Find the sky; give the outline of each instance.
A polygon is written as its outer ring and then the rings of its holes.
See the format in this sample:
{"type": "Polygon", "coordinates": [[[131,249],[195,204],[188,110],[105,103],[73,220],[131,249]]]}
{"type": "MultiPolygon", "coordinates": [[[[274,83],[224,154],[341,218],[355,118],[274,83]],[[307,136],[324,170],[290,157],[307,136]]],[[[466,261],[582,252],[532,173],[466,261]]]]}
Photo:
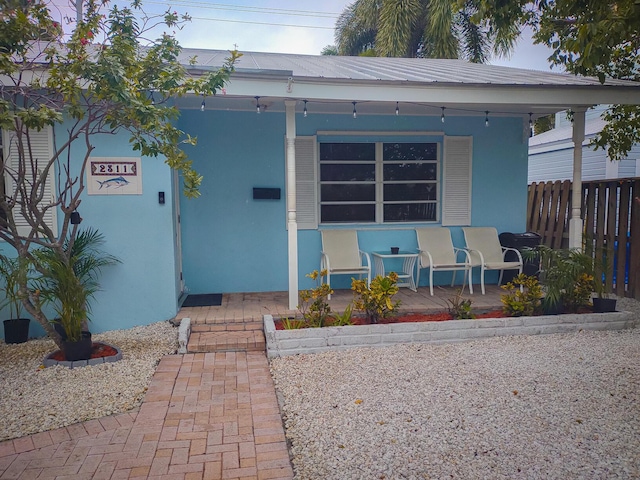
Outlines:
{"type": "MultiPolygon", "coordinates": [[[[353,0],[257,0],[142,0],[146,13],[160,13],[170,8],[179,14],[188,13],[193,20],[175,33],[182,46],[189,48],[204,48],[229,50],[235,47],[240,51],[250,51],[319,55],[325,46],[334,44],[334,27],[337,17],[353,0]]],[[[511,58],[493,58],[490,64],[549,71],[548,57],[550,52],[546,47],[532,44],[529,32],[525,32],[511,58]]],[[[64,11],[71,0],[51,0],[64,11]]],[[[122,0],[114,0],[117,5],[126,5],[122,0]]]]}

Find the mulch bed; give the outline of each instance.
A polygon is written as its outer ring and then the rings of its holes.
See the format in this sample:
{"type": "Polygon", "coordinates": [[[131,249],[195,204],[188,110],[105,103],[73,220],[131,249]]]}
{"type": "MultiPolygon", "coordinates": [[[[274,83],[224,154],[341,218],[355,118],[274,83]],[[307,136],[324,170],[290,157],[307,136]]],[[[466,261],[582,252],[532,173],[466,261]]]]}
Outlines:
{"type": "MultiPolygon", "coordinates": [[[[403,314],[393,317],[385,319],[381,319],[377,324],[405,323],[418,322],[445,321],[453,320],[452,315],[447,312],[437,312],[435,313],[419,313],[403,314]]],[[[479,313],[474,313],[475,319],[496,318],[506,318],[509,316],[504,313],[502,309],[496,309],[490,311],[479,313]]],[[[367,318],[354,316],[352,319],[353,325],[368,325],[372,323],[367,318]]],[[[281,320],[275,320],[275,324],[276,330],[284,330],[281,320]]],[[[582,308],[576,313],[592,313],[592,308],[582,308]]],[[[332,319],[329,318],[326,326],[332,326],[332,319]]]]}
{"type": "MultiPolygon", "coordinates": [[[[93,342],[92,347],[91,355],[90,359],[101,358],[113,356],[117,355],[117,350],[110,346],[99,342],[93,342]]],[[[48,358],[58,361],[64,361],[66,360],[63,350],[57,350],[51,354],[48,358]]]]}

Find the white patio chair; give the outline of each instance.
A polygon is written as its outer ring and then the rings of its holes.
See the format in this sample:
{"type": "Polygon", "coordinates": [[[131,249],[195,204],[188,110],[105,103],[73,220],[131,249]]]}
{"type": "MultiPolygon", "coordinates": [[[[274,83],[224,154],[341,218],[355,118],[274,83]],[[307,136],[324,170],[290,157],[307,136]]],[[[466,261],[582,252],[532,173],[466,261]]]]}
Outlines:
{"type": "MultiPolygon", "coordinates": [[[[421,269],[429,268],[429,282],[430,292],[433,297],[433,273],[436,271],[453,271],[451,287],[454,285],[457,271],[464,271],[464,275],[462,289],[463,291],[470,269],[470,258],[468,252],[464,249],[454,248],[449,228],[432,227],[434,228],[420,228],[415,230],[416,232],[419,255],[420,253],[417,275],[417,284],[419,284],[421,269]],[[462,261],[458,260],[460,257],[462,261]]],[[[471,282],[469,282],[469,291],[473,295],[473,288],[471,282]]]]}
{"type": "Polygon", "coordinates": [[[327,284],[331,286],[331,275],[359,274],[360,278],[363,274],[367,274],[367,286],[371,281],[371,264],[369,254],[359,249],[357,230],[321,230],[322,244],[321,263],[320,270],[327,270],[327,284]]]}
{"type": "MultiPolygon", "coordinates": [[[[500,285],[502,280],[504,270],[518,270],[522,274],[523,266],[522,256],[517,249],[502,247],[499,240],[497,230],[493,227],[462,227],[466,244],[466,249],[469,253],[471,264],[471,268],[478,266],[481,268],[481,289],[483,296],[485,293],[484,278],[486,270],[500,270],[498,285],[500,285]],[[505,261],[505,255],[509,250],[516,253],[518,261],[505,261]]],[[[469,283],[471,288],[472,280],[470,277],[469,283]]]]}

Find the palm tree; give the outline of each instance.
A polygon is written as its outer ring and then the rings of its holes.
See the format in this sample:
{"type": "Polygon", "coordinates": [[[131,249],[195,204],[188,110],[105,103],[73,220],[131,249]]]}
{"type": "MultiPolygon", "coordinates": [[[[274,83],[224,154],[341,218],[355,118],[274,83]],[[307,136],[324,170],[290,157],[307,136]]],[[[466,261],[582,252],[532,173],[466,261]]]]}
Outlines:
{"type": "Polygon", "coordinates": [[[379,56],[401,57],[460,58],[479,63],[486,62],[492,51],[501,55],[510,52],[519,33],[517,26],[505,27],[500,30],[490,30],[475,22],[473,16],[476,11],[471,0],[466,0],[461,8],[456,0],[356,0],[345,9],[337,20],[335,37],[339,55],[357,55],[374,53],[379,56]]]}

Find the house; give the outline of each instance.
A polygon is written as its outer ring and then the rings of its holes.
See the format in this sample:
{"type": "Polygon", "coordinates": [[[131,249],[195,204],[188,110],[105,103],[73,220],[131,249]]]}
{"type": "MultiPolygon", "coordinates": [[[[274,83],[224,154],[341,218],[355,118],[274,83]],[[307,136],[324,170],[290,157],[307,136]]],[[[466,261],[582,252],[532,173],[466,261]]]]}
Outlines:
{"type": "MultiPolygon", "coordinates": [[[[602,85],[595,79],[469,63],[457,60],[314,56],[245,52],[223,94],[208,98],[193,96],[176,100],[181,112],[177,127],[198,137],[198,145],[187,149],[196,170],[204,176],[200,198],[191,201],[181,196],[180,179],[158,160],[142,158],[130,149],[126,134],[97,138],[86,183],[91,184],[79,208],[84,225],[97,228],[106,236],[105,250],[123,260],[120,265],[105,270],[93,310],[92,330],[96,332],[173,318],[185,293],[288,291],[290,308],[296,308],[298,290],[313,285],[304,275],[320,267],[321,229],[358,228],[361,246],[365,251],[387,250],[391,246],[416,249],[415,226],[449,226],[455,245],[463,245],[461,226],[494,226],[500,231],[524,232],[526,219],[529,120],[570,108],[577,113],[572,131],[580,144],[584,135],[584,112],[595,103],[640,103],[640,84],[611,80],[602,85]],[[123,185],[106,186],[100,170],[126,172],[123,185]]],[[[190,67],[194,74],[221,65],[227,51],[184,49],[184,64],[197,55],[197,64],[190,67]]],[[[572,221],[574,242],[581,232],[579,214],[572,221]]],[[[335,288],[349,288],[348,278],[336,279],[335,288]]],[[[447,283],[447,272],[435,280],[447,283]]],[[[43,137],[43,148],[47,148],[48,137],[43,137]]]]}
{"type": "MultiPolygon", "coordinates": [[[[566,111],[555,114],[555,128],[529,138],[529,160],[528,183],[573,179],[573,154],[572,127],[566,111]]],[[[582,145],[582,155],[583,159],[582,174],[583,181],[594,181],[611,179],[640,177],[640,145],[636,144],[625,159],[618,161],[610,161],[605,150],[597,150],[590,144],[593,137],[603,129],[605,123],[601,115],[608,105],[598,105],[588,110],[585,115],[585,139],[582,145]]]]}

